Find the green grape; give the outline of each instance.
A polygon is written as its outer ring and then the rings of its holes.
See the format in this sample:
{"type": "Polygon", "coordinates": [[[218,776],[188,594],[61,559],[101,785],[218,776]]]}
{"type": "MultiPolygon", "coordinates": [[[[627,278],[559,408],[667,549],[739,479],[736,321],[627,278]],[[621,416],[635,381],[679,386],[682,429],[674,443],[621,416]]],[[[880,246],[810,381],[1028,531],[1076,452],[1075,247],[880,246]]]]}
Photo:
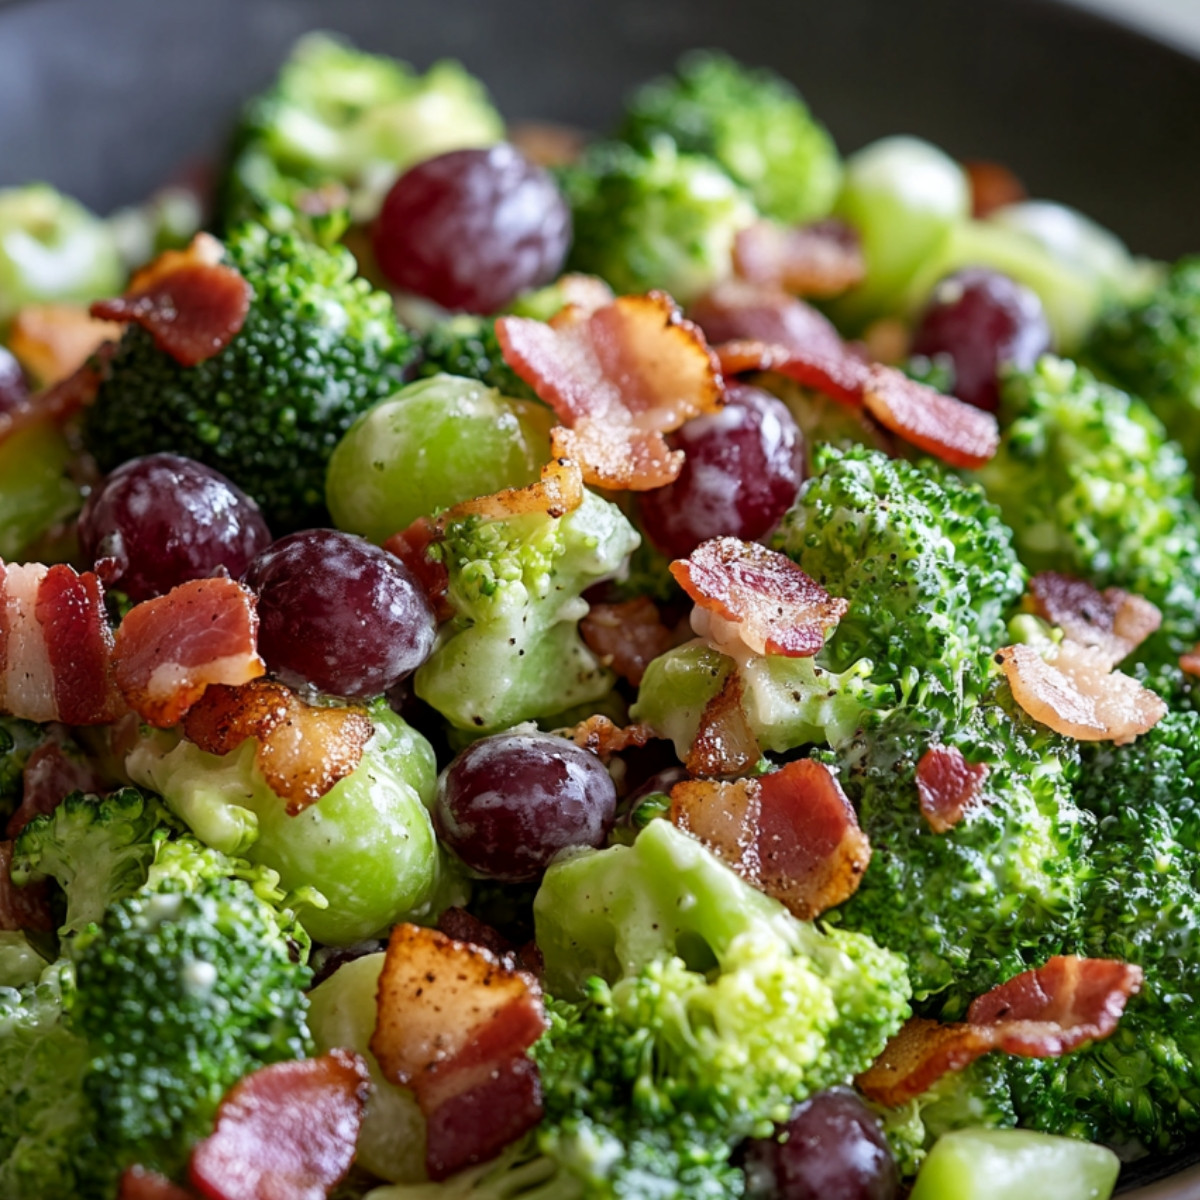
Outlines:
{"type": "Polygon", "coordinates": [[[69,478],[67,469],[73,458],[71,448],[62,433],[51,423],[38,423],[0,441],[0,559],[19,559],[32,542],[82,507],[80,488],[69,478]]]}

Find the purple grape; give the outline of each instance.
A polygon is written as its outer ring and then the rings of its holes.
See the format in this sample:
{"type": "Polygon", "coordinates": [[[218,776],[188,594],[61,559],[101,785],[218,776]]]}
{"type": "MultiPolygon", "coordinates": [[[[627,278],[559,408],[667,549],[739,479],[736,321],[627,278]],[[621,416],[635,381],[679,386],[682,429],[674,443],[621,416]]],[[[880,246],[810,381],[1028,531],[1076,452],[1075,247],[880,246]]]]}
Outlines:
{"type": "Polygon", "coordinates": [[[488,878],[515,883],[540,879],[555,854],[566,847],[602,846],[615,818],[616,792],[610,776],[598,757],[564,739],[547,735],[508,735],[489,737],[473,743],[453,760],[439,780],[433,820],[439,837],[471,869],[488,878]]]}
{"type": "Polygon", "coordinates": [[[752,1139],[745,1144],[743,1164],[746,1176],[746,1196],[752,1200],[894,1200],[898,1192],[898,1174],[894,1158],[876,1119],[851,1089],[836,1088],[817,1094],[795,1108],[788,1122],[771,1138],[752,1139]]]}
{"type": "Polygon", "coordinates": [[[550,282],[560,270],[571,240],[570,211],[550,174],[528,161],[512,145],[502,144],[490,148],[453,151],[417,164],[398,179],[385,200],[374,232],[374,249],[380,268],[395,286],[431,299],[448,309],[487,314],[500,309],[522,291],[550,282]]]}
{"type": "Polygon", "coordinates": [[[244,582],[257,593],[260,624],[258,647],[269,669],[289,684],[307,684],[328,694],[361,699],[380,695],[418,667],[432,651],[436,630],[436,618],[426,593],[399,559],[359,537],[333,530],[319,529],[294,533],[277,541],[256,558],[245,573],[244,582]]]}
{"type": "Polygon", "coordinates": [[[157,454],[128,461],[115,469],[89,497],[78,519],[80,549],[106,586],[125,592],[135,602],[153,598],[186,581],[209,577],[223,569],[237,578],[254,557],[271,543],[271,535],[256,503],[220,473],[198,462],[177,455],[157,454]]]}
{"type": "Polygon", "coordinates": [[[665,554],[682,559],[707,539],[726,535],[754,541],[768,534],[794,502],[803,477],[801,433],[786,406],[777,398],[757,388],[735,383],[728,388],[728,403],[722,411],[689,420],[671,437],[672,446],[684,450],[686,457],[680,476],[672,483],[637,496],[642,526],[652,542],[665,554]]]}
{"type": "Polygon", "coordinates": [[[21,406],[29,395],[29,387],[23,370],[15,356],[4,347],[0,345],[0,415],[21,406]]]}
{"type": "Polygon", "coordinates": [[[940,353],[949,356],[955,368],[955,396],[970,404],[993,413],[998,407],[998,374],[1000,366],[1010,364],[1026,370],[1051,348],[1051,332],[1041,300],[1032,290],[995,271],[982,267],[964,269],[941,280],[936,286],[914,333],[912,353],[931,357],[940,353]]]}

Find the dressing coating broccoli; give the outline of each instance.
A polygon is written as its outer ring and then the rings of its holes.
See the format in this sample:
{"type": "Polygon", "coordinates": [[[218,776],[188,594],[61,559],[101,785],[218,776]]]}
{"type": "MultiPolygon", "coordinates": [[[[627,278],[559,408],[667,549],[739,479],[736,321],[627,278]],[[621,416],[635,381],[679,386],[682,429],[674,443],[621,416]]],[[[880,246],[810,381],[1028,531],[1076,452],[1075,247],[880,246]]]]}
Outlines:
{"type": "Polygon", "coordinates": [[[815,120],[793,86],[768,68],[749,68],[722,53],[700,51],[684,56],[673,75],[651,81],[634,93],[616,136],[641,150],[649,150],[657,136],[668,135],[685,153],[705,155],[715,160],[732,178],[748,190],[762,214],[790,223],[812,222],[828,214],[838,193],[841,171],[837,149],[827,130],[815,120]]]}
{"type": "Polygon", "coordinates": [[[412,338],[396,324],[389,297],[354,276],[354,259],[343,249],[326,250],[293,234],[276,235],[248,225],[229,238],[228,259],[249,281],[255,293],[242,328],[224,351],[194,367],[184,367],[156,346],[148,333],[136,326],[128,327],[84,422],[84,440],[104,471],[136,456],[167,450],[200,460],[224,473],[258,501],[274,533],[328,523],[324,505],[325,469],[334,447],[358,414],[397,390],[412,354],[412,338]]]}
{"type": "Polygon", "coordinates": [[[1169,432],[1182,446],[1194,473],[1200,470],[1200,257],[1187,257],[1175,263],[1164,281],[1147,296],[1129,304],[1115,306],[1105,312],[1084,349],[1084,360],[1125,389],[1144,399],[1169,432]]]}
{"type": "Polygon", "coordinates": [[[1065,360],[1046,356],[1031,370],[1011,372],[1002,384],[1001,442],[998,454],[976,474],[1011,526],[1018,553],[1030,571],[1054,570],[1082,577],[1098,587],[1117,586],[1144,596],[1163,611],[1163,626],[1135,655],[1153,670],[1173,668],[1179,656],[1195,643],[1200,624],[1195,598],[1200,589],[1200,503],[1193,493],[1193,480],[1179,446],[1168,439],[1162,424],[1142,401],[1096,379],[1089,371],[1065,360]]]}
{"type": "Polygon", "coordinates": [[[490,523],[473,516],[449,523],[439,550],[449,573],[449,601],[455,612],[435,653],[415,672],[415,693],[443,715],[454,727],[482,735],[603,697],[615,679],[582,642],[577,624],[589,609],[581,594],[591,585],[617,573],[638,543],[638,534],[615,505],[586,490],[581,506],[560,518],[537,512],[490,523]]]}
{"type": "Polygon", "coordinates": [[[277,229],[295,227],[310,233],[321,231],[320,213],[345,210],[332,231],[338,233],[346,217],[362,222],[373,218],[393,180],[410,165],[453,149],[489,146],[503,137],[503,123],[481,83],[453,61],[436,62],[423,77],[402,61],[362,52],[327,34],[315,33],[299,39],[271,88],[248,103],[236,132],[219,199],[218,218],[225,229],[249,219],[277,229]]]}
{"type": "Polygon", "coordinates": [[[730,272],[733,243],[737,232],[753,222],[757,213],[749,195],[709,158],[680,151],[669,137],[656,137],[642,153],[621,142],[598,143],[589,148],[581,162],[562,171],[559,179],[572,211],[574,238],[567,262],[568,269],[601,276],[620,294],[662,289],[685,305],[730,272]]]}
{"type": "Polygon", "coordinates": [[[1166,1151],[1183,1145],[1200,1130],[1200,1038],[1194,1018],[1200,990],[1200,714],[1172,712],[1129,746],[1098,745],[1085,749],[1079,800],[1099,818],[1092,850],[1093,870],[1084,890],[1082,915],[1071,952],[1135,963],[1146,972],[1142,991],[1131,999],[1113,1036],[1054,1061],[1012,1060],[1008,1066],[1022,1123],[1120,1147],[1128,1154],[1166,1151]]]}
{"type": "Polygon", "coordinates": [[[746,1135],[770,1133],[774,1121],[785,1120],[794,1101],[852,1076],[871,1062],[908,1014],[909,989],[903,960],[861,935],[797,921],[779,904],[749,886],[695,841],[666,821],[653,820],[630,845],[577,853],[551,865],[533,903],[538,942],[545,960],[547,989],[555,996],[550,1033],[533,1050],[542,1073],[547,1116],[538,1136],[543,1151],[600,1195],[737,1196],[742,1182],[728,1164],[729,1151],[746,1135]]]}

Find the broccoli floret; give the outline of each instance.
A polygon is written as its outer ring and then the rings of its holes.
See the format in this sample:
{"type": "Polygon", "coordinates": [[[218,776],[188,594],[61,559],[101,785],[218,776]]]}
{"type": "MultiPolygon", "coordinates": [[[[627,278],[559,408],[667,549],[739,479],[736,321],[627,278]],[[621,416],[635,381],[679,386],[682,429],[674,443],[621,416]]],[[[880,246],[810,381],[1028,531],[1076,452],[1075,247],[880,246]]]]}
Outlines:
{"type": "Polygon", "coordinates": [[[312,974],[306,964],[308,940],[294,921],[273,874],[230,859],[186,838],[161,843],[146,886],[108,909],[101,921],[78,935],[70,950],[77,970],[76,994],[66,1010],[67,1029],[86,1040],[89,1057],[82,1088],[95,1116],[78,1144],[80,1191],[87,1197],[110,1197],[120,1172],[133,1161],[171,1176],[183,1171],[193,1143],[211,1132],[213,1115],[227,1089],[260,1065],[301,1057],[310,1049],[304,990],[312,974]]]}
{"type": "Polygon", "coordinates": [[[421,341],[421,358],[415,372],[418,377],[431,377],[442,373],[477,380],[513,399],[537,400],[536,394],[505,362],[495,332],[495,319],[461,314],[434,326],[421,341]]]}
{"type": "Polygon", "coordinates": [[[438,62],[423,77],[402,61],[362,52],[327,34],[311,34],[299,40],[272,87],[249,103],[236,133],[218,208],[221,222],[227,229],[245,220],[260,221],[274,228],[296,227],[309,233],[322,231],[312,214],[332,207],[359,222],[372,220],[393,180],[408,167],[424,159],[456,149],[491,145],[503,137],[503,122],[491,104],[483,85],[455,62],[438,62]]]}
{"type": "Polygon", "coordinates": [[[273,235],[249,225],[230,238],[228,259],[249,281],[255,293],[242,329],[223,352],[194,367],[184,367],[155,346],[151,336],[135,325],[127,330],[83,424],[86,444],[106,472],[131,457],[167,450],[195,458],[225,473],[258,501],[275,534],[328,521],[323,502],[326,465],[335,445],[358,414],[397,389],[413,352],[411,337],[397,325],[389,298],[355,277],[353,257],[343,249],[326,250],[291,234],[273,235]]]}
{"type": "Polygon", "coordinates": [[[1163,610],[1163,627],[1139,651],[1136,657],[1154,668],[1171,665],[1195,643],[1200,627],[1195,598],[1200,589],[1200,504],[1193,494],[1193,481],[1179,447],[1168,439],[1162,424],[1142,401],[1098,380],[1084,368],[1047,355],[1032,370],[1012,372],[1002,385],[1001,425],[1004,430],[999,452],[977,475],[1013,530],[1017,551],[1030,571],[1055,570],[1082,577],[1099,587],[1118,586],[1140,594],[1163,610]]]}
{"type": "Polygon", "coordinates": [[[534,513],[489,523],[473,517],[450,522],[439,550],[449,571],[449,600],[455,613],[442,643],[415,675],[415,692],[457,728],[483,734],[527,720],[559,713],[577,704],[603,697],[615,680],[580,639],[578,623],[588,610],[581,593],[593,584],[617,573],[638,542],[637,533],[616,506],[586,490],[581,506],[560,518],[534,513]]]}
{"type": "Polygon", "coordinates": [[[579,853],[552,864],[534,901],[537,941],[545,960],[547,989],[562,1001],[547,1041],[534,1051],[544,1072],[547,1112],[541,1147],[570,1171],[605,1182],[604,1195],[731,1196],[727,1154],[745,1135],[769,1133],[774,1122],[786,1119],[793,1101],[847,1079],[871,1062],[908,1014],[908,982],[902,959],[857,933],[823,929],[794,919],[779,903],[754,890],[686,834],[664,820],[652,820],[631,845],[579,853]],[[704,1182],[679,1188],[690,1164],[704,1182]],[[639,1171],[656,1180],[654,1187],[636,1182],[639,1171]]]}
{"type": "Polygon", "coordinates": [[[1092,850],[1093,872],[1087,885],[1074,953],[1135,963],[1146,972],[1142,992],[1131,998],[1117,1030],[1111,1037],[1055,1061],[1012,1060],[1009,1065],[1018,1110],[1024,1124],[1118,1146],[1127,1154],[1168,1151],[1190,1141],[1200,1129],[1200,1035],[1194,1019],[1200,988],[1200,714],[1173,712],[1129,746],[1096,745],[1086,748],[1079,800],[1099,818],[1092,850]]]}
{"type": "Polygon", "coordinates": [[[14,843],[12,878],[19,886],[37,878],[52,877],[66,893],[66,916],[59,933],[64,936],[80,932],[89,923],[100,920],[112,903],[132,894],[144,884],[156,848],[155,831],[170,829],[167,813],[155,798],[129,786],[102,798],[76,791],[68,795],[51,813],[37,816],[21,831],[14,843]]]}
{"type": "Polygon", "coordinates": [[[38,981],[17,989],[0,987],[0,1153],[0,1193],[9,1200],[44,1200],[48,1197],[77,1195],[76,1140],[92,1118],[81,1086],[89,1055],[87,1043],[64,1026],[61,1019],[64,1001],[69,1001],[74,989],[74,969],[64,959],[45,968],[38,981]]]}
{"type": "Polygon", "coordinates": [[[992,1054],[977,1060],[963,1070],[948,1072],[927,1091],[900,1108],[887,1109],[872,1105],[895,1156],[902,1176],[908,1178],[915,1174],[933,1143],[943,1134],[966,1128],[1009,1128],[1017,1124],[1004,1056],[992,1054]]]}
{"type": "Polygon", "coordinates": [[[747,193],[707,157],[680,152],[669,138],[658,137],[642,152],[617,142],[593,144],[580,163],[563,171],[561,181],[572,210],[574,239],[567,263],[569,269],[601,276],[619,293],[643,292],[653,288],[664,290],[686,305],[731,271],[732,246],[737,232],[754,221],[757,212],[747,193]]]}
{"type": "Polygon", "coordinates": [[[837,195],[842,171],[836,147],[827,130],[815,120],[793,86],[770,69],[746,67],[723,53],[694,52],[682,58],[674,75],[647,83],[633,96],[617,136],[640,149],[649,149],[655,137],[668,134],[682,151],[713,157],[730,176],[748,190],[762,213],[786,222],[810,222],[828,214],[837,195]]]}
{"type": "Polygon", "coordinates": [[[1181,444],[1194,473],[1200,470],[1200,257],[1188,257],[1177,262],[1161,285],[1143,300],[1109,309],[1102,317],[1084,350],[1085,361],[1118,384],[1146,401],[1172,437],[1181,444]]]}
{"type": "Polygon", "coordinates": [[[932,464],[912,464],[860,446],[842,452],[829,445],[816,452],[817,474],[805,484],[774,538],[774,543],[833,595],[847,599],[851,604],[817,660],[832,671],[842,672],[864,657],[873,661],[872,681],[896,688],[896,698],[960,713],[965,700],[979,696],[986,673],[979,664],[1004,642],[1004,619],[1024,589],[1025,576],[1014,551],[1010,532],[977,486],[969,486],[932,464]]]}
{"type": "Polygon", "coordinates": [[[840,757],[843,782],[859,809],[860,821],[872,845],[872,859],[858,890],[838,911],[838,920],[907,956],[915,994],[935,1015],[958,1020],[973,997],[1061,951],[1079,911],[1081,889],[1088,872],[1087,846],[1094,822],[1073,803],[1070,788],[1079,768],[1076,745],[1023,716],[1002,684],[995,698],[980,703],[960,722],[941,720],[931,710],[902,708],[863,732],[840,757]],[[968,762],[988,765],[975,802],[959,823],[946,832],[934,832],[921,812],[914,778],[917,760],[934,743],[958,748],[968,762]]]}

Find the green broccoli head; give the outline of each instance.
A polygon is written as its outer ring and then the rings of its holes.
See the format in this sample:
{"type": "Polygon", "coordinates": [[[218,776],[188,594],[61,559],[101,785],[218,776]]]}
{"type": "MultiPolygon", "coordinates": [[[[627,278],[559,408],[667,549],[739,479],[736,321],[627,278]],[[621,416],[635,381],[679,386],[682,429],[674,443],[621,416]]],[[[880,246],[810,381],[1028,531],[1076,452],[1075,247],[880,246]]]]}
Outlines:
{"type": "Polygon", "coordinates": [[[194,367],[184,367],[155,346],[149,334],[135,325],[127,330],[84,422],[84,441],[106,472],[132,457],[167,450],[197,459],[223,472],[257,500],[275,533],[328,522],[323,503],[326,465],[335,445],[359,414],[397,389],[414,350],[411,338],[396,322],[389,297],[354,276],[354,260],[343,248],[327,250],[291,234],[269,234],[261,227],[245,226],[228,241],[228,259],[249,281],[255,293],[242,329],[223,352],[194,367]]]}
{"type": "Polygon", "coordinates": [[[1014,1060],[1008,1065],[1022,1122],[1138,1151],[1161,1152],[1182,1146],[1200,1130],[1200,1041],[1193,1014],[1200,999],[1200,745],[1200,714],[1172,712],[1133,744],[1121,747],[1098,745],[1085,750],[1079,800],[1099,818],[1092,849],[1093,870],[1084,892],[1083,909],[1073,953],[1137,963],[1145,973],[1144,989],[1130,1000],[1115,1035],[1055,1061],[1014,1060]]]}
{"type": "Polygon", "coordinates": [[[680,152],[669,138],[658,137],[642,153],[621,142],[593,144],[579,164],[564,170],[560,179],[573,214],[574,238],[567,265],[572,270],[601,276],[619,293],[643,292],[657,287],[686,305],[730,272],[733,243],[737,232],[754,221],[757,212],[748,194],[708,157],[680,152]]]}
{"type": "Polygon", "coordinates": [[[872,663],[872,681],[894,687],[897,698],[960,712],[965,698],[978,697],[987,674],[980,664],[1005,640],[1004,621],[1008,610],[1024,590],[1025,577],[1013,547],[1010,532],[978,487],[966,485],[936,466],[891,459],[879,451],[857,446],[844,452],[828,445],[816,451],[816,475],[805,484],[774,538],[774,543],[833,595],[847,599],[851,604],[817,660],[836,673],[867,657],[872,663]]]}
{"type": "Polygon", "coordinates": [[[391,182],[404,170],[421,160],[456,149],[491,145],[503,137],[503,123],[481,83],[454,62],[438,62],[423,77],[402,61],[363,52],[320,32],[300,39],[271,88],[248,104],[237,129],[220,196],[218,218],[225,229],[251,219],[275,228],[297,228],[310,233],[321,230],[311,213],[329,207],[330,196],[320,200],[321,191],[333,188],[334,205],[359,222],[373,219],[391,182]]]}
{"type": "Polygon", "coordinates": [[[1200,470],[1200,257],[1189,257],[1176,262],[1163,282],[1147,296],[1132,303],[1111,308],[1101,318],[1083,352],[1086,361],[1117,384],[1145,400],[1171,436],[1181,444],[1194,473],[1200,470]]]}
{"type": "Polygon", "coordinates": [[[76,1141],[92,1119],[81,1085],[89,1057],[88,1043],[65,1027],[61,1019],[64,1002],[69,1002],[74,990],[74,968],[62,959],[44,969],[39,980],[18,989],[0,988],[0,1078],[5,1082],[0,1092],[0,1193],[10,1200],[43,1200],[47,1197],[78,1195],[76,1141]]]}
{"type": "Polygon", "coordinates": [[[1193,494],[1193,481],[1179,447],[1168,439],[1162,424],[1142,401],[1100,381],[1075,363],[1047,356],[1031,370],[1011,373],[1002,386],[1002,439],[998,454],[976,475],[1012,527],[1018,554],[1032,572],[1051,569],[1080,576],[1100,587],[1115,585],[1142,595],[1163,610],[1163,627],[1138,651],[1137,658],[1154,668],[1174,666],[1180,653],[1192,647],[1200,630],[1195,598],[1200,589],[1200,504],[1193,494]]]}
{"type": "Polygon", "coordinates": [[[449,600],[455,613],[435,653],[415,674],[415,692],[459,729],[483,734],[599,699],[612,688],[613,676],[582,642],[577,625],[588,609],[582,594],[591,585],[617,573],[638,543],[638,534],[615,505],[586,490],[581,506],[560,518],[537,512],[490,523],[472,517],[450,522],[439,550],[449,573],[449,600]]]}
{"type": "Polygon", "coordinates": [[[104,797],[75,792],[69,795],[50,813],[37,816],[21,831],[14,843],[12,878],[19,884],[51,876],[66,894],[66,913],[60,935],[77,934],[89,924],[100,920],[111,904],[134,893],[144,884],[159,839],[172,829],[168,815],[157,799],[129,786],[104,797]]]}
{"type": "Polygon", "coordinates": [[[1070,790],[1078,769],[1077,746],[1023,716],[1002,686],[996,700],[984,700],[960,723],[940,720],[932,710],[900,709],[862,733],[841,757],[843,783],[856,803],[874,854],[858,890],[838,911],[837,919],[907,957],[915,995],[945,1019],[959,1019],[973,997],[1061,951],[1078,917],[1081,893],[1088,871],[1087,847],[1094,821],[1074,804],[1070,790]],[[961,821],[946,832],[934,832],[920,810],[914,770],[921,755],[933,743],[958,748],[968,762],[988,765],[975,802],[961,821]]]}
{"type": "Polygon", "coordinates": [[[444,374],[476,380],[512,399],[537,400],[536,394],[505,362],[495,331],[495,319],[460,313],[432,327],[422,340],[420,361],[415,373],[422,378],[444,374]]]}
{"type": "Polygon", "coordinates": [[[683,152],[710,156],[735,180],[748,190],[762,213],[783,221],[798,223],[824,218],[832,208],[840,184],[841,167],[835,144],[826,129],[814,119],[800,96],[788,82],[768,69],[747,68],[725,54],[696,51],[682,58],[674,75],[646,83],[632,98],[617,136],[640,149],[649,149],[656,136],[669,135],[683,152]]]}
{"type": "Polygon", "coordinates": [[[146,887],[112,905],[99,922],[78,935],[70,950],[77,972],[76,994],[67,1007],[66,1027],[86,1042],[89,1056],[81,1087],[95,1117],[77,1144],[81,1194],[90,1198],[111,1197],[121,1171],[135,1161],[173,1177],[184,1169],[193,1143],[211,1132],[214,1114],[227,1089],[260,1065],[304,1056],[310,1048],[304,991],[312,974],[305,963],[307,944],[270,875],[185,839],[161,844],[146,887]]]}

